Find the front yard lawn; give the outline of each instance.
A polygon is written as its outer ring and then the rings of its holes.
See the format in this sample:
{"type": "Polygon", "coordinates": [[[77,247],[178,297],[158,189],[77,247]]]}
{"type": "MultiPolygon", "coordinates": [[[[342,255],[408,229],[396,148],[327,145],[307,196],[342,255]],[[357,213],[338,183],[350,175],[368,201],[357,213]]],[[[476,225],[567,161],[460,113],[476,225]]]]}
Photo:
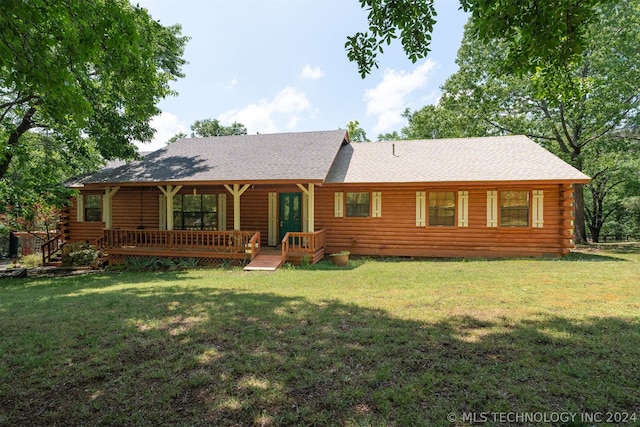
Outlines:
{"type": "Polygon", "coordinates": [[[597,420],[625,425],[640,425],[640,250],[571,254],[562,260],[354,260],[348,269],[331,268],[328,264],[263,273],[208,269],[159,273],[104,273],[65,278],[0,280],[0,425],[209,425],[222,426],[339,425],[348,426],[529,425],[594,425],[597,420]]]}

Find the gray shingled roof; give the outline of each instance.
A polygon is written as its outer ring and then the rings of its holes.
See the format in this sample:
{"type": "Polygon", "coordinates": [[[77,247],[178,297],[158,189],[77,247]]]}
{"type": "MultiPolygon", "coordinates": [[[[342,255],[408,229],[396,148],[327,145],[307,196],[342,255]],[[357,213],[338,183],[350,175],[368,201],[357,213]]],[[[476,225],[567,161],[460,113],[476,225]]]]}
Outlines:
{"type": "Polygon", "coordinates": [[[549,152],[525,136],[505,136],[476,138],[355,143],[342,147],[327,178],[326,183],[390,183],[413,182],[460,182],[483,181],[543,181],[556,180],[568,182],[585,182],[589,180],[587,176],[549,152]],[[391,154],[395,145],[395,157],[391,154]]]}
{"type": "Polygon", "coordinates": [[[95,174],[70,181],[68,186],[79,186],[92,183],[117,184],[144,182],[148,183],[173,182],[232,181],[250,183],[265,181],[348,183],[456,182],[491,181],[542,181],[587,182],[590,178],[524,136],[484,137],[476,138],[357,143],[345,144],[347,137],[346,130],[183,139],[147,155],[144,159],[114,168],[107,168],[95,174]]]}
{"type": "Polygon", "coordinates": [[[182,139],[148,155],[143,159],[112,169],[104,170],[83,179],[82,184],[99,183],[119,184],[138,182],[154,183],[158,182],[235,181],[242,182],[279,181],[288,180],[299,182],[324,181],[341,146],[348,138],[345,130],[233,136],[182,139]]]}

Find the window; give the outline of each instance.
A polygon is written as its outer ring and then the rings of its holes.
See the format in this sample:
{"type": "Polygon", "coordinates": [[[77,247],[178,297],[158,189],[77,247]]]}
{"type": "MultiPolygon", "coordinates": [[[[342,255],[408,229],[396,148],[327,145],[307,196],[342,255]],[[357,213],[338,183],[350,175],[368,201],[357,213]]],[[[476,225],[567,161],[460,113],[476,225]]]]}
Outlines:
{"type": "Polygon", "coordinates": [[[366,192],[346,192],[346,217],[369,217],[370,213],[370,193],[366,192]]]}
{"type": "Polygon", "coordinates": [[[84,206],[84,220],[86,221],[97,222],[102,221],[102,195],[85,195],[84,206]]]}
{"type": "Polygon", "coordinates": [[[428,226],[455,226],[455,202],[456,192],[429,192],[429,219],[428,226]]]}
{"type": "Polygon", "coordinates": [[[174,196],[174,229],[179,230],[218,230],[217,217],[217,196],[213,194],[195,195],[185,194],[174,196]]]}
{"type": "Polygon", "coordinates": [[[500,191],[500,226],[505,227],[527,227],[529,224],[529,191],[500,191]]]}

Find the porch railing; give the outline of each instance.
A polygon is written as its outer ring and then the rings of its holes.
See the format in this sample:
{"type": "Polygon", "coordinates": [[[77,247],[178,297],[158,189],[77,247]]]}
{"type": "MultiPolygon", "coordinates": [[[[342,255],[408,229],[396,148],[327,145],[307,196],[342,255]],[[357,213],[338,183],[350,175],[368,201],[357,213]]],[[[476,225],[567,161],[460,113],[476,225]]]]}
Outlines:
{"type": "Polygon", "coordinates": [[[282,254],[283,262],[286,262],[292,254],[294,254],[299,257],[307,255],[313,260],[314,256],[321,251],[323,251],[326,245],[326,230],[322,229],[314,232],[290,232],[286,233],[282,241],[282,254]]]}
{"type": "Polygon", "coordinates": [[[99,250],[106,249],[106,236],[104,235],[95,240],[94,247],[99,250]]]}
{"type": "Polygon", "coordinates": [[[61,235],[56,235],[56,236],[43,243],[41,246],[42,260],[43,266],[51,262],[53,256],[60,252],[61,254],[62,247],[66,244],[62,240],[61,235]]]}
{"type": "Polygon", "coordinates": [[[104,231],[105,248],[149,248],[202,251],[235,254],[242,253],[253,259],[260,251],[260,233],[252,231],[216,231],[184,230],[152,230],[130,229],[109,229],[104,231]]]}

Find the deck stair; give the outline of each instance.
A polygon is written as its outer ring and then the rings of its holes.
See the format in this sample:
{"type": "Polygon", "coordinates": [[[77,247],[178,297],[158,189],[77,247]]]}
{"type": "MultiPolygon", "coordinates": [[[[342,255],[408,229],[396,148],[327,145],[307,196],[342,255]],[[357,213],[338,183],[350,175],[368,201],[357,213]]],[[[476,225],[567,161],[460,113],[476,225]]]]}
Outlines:
{"type": "Polygon", "coordinates": [[[56,254],[49,258],[49,260],[45,263],[43,263],[43,266],[54,266],[58,267],[62,266],[62,259],[61,254],[56,254]]]}
{"type": "Polygon", "coordinates": [[[273,253],[262,253],[256,256],[249,264],[244,267],[244,271],[274,271],[281,267],[283,263],[282,255],[274,251],[273,253]]]}
{"type": "Polygon", "coordinates": [[[42,261],[42,266],[62,266],[62,249],[65,244],[60,235],[56,235],[41,245],[42,261]]]}

